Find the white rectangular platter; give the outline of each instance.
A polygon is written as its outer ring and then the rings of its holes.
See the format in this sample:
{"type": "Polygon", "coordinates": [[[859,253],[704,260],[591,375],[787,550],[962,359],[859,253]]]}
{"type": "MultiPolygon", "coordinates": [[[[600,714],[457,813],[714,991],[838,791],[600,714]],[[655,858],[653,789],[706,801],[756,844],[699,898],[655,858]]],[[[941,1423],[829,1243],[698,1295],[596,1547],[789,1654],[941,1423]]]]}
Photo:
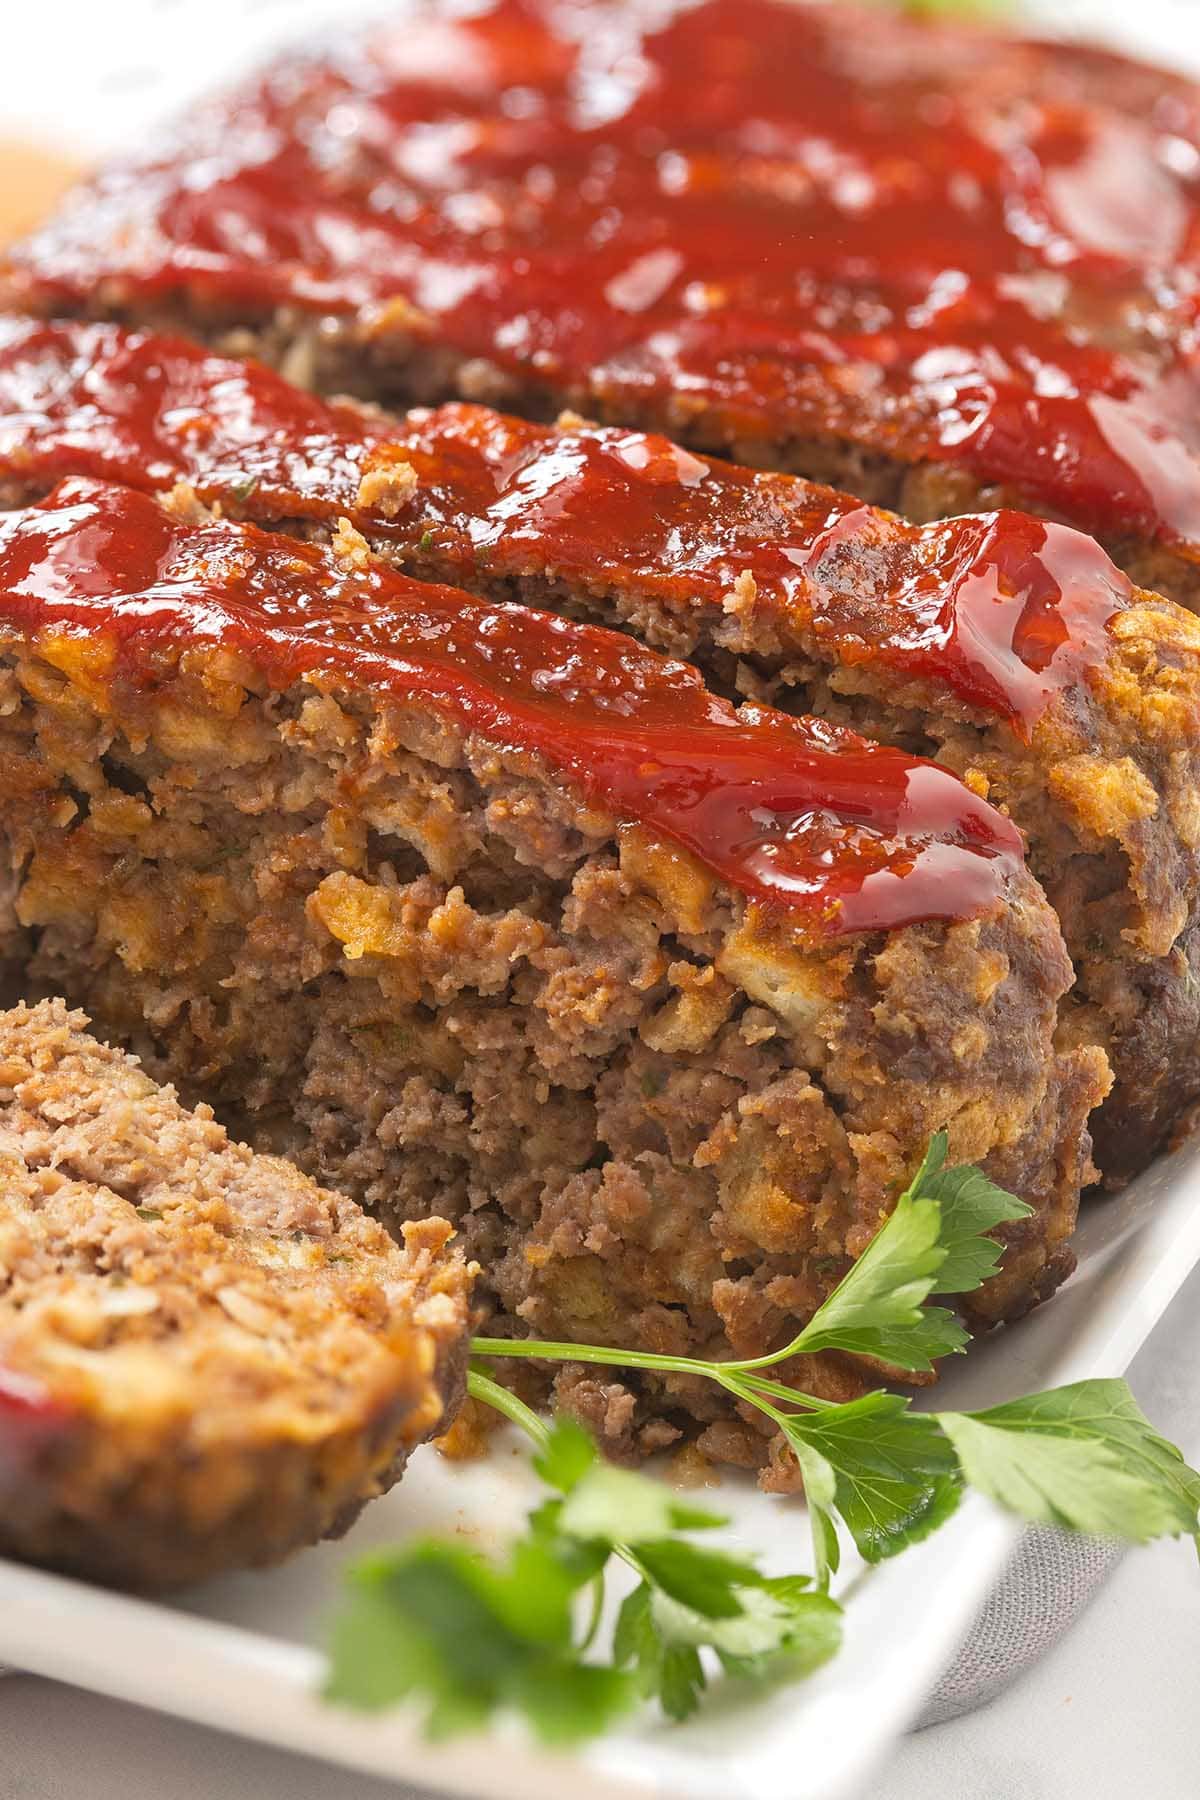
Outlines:
{"type": "MultiPolygon", "coordinates": [[[[846,1645],[836,1661],[807,1683],[732,1706],[716,1694],[698,1719],[681,1728],[642,1722],[570,1758],[541,1752],[516,1731],[431,1748],[406,1715],[367,1719],[331,1709],[317,1699],[323,1638],[345,1566],[364,1550],[433,1530],[467,1534],[483,1547],[504,1539],[534,1492],[522,1446],[502,1438],[485,1463],[453,1467],[423,1450],[397,1492],[373,1506],[345,1540],[309,1551],[278,1571],[224,1579],[170,1603],[138,1601],[0,1561],[0,1661],[427,1789],[498,1800],[610,1800],[766,1800],[849,1800],[912,1719],[1014,1544],[1017,1529],[984,1501],[972,1499],[934,1540],[873,1572],[851,1567],[841,1585],[848,1603],[846,1645]]],[[[54,13],[55,79],[50,90],[26,77],[45,52],[46,18],[28,7],[6,20],[6,68],[0,72],[0,137],[32,136],[87,157],[136,140],[140,129],[198,89],[227,79],[246,61],[317,24],[345,21],[351,9],[332,0],[209,0],[205,7],[140,0],[63,0],[54,13]]],[[[1190,1145],[1162,1160],[1124,1194],[1090,1204],[1077,1237],[1080,1270],[1051,1306],[970,1352],[942,1381],[938,1404],[973,1407],[1045,1386],[1123,1371],[1200,1257],[1200,1145],[1190,1145]]],[[[1200,37],[1194,0],[1147,0],[1137,9],[1073,0],[1040,8],[1040,23],[1086,31],[1177,67],[1183,59],[1200,69],[1200,37]]],[[[807,1528],[801,1504],[760,1495],[730,1478],[709,1500],[733,1514],[732,1536],[783,1570],[808,1566],[807,1528]]]]}
{"type": "MultiPolygon", "coordinates": [[[[316,1698],[322,1639],[346,1563],[364,1550],[433,1530],[467,1535],[482,1546],[502,1541],[534,1493],[522,1445],[505,1438],[484,1462],[451,1467],[430,1450],[419,1452],[401,1486],[369,1511],[344,1541],[312,1550],[277,1571],[224,1578],[171,1603],[134,1600],[0,1561],[0,1661],[426,1788],[493,1800],[560,1800],[568,1780],[573,1800],[631,1800],[650,1794],[680,1800],[847,1800],[915,1714],[1013,1545],[1017,1529],[983,1500],[970,1501],[936,1538],[880,1569],[848,1571],[846,1643],[837,1660],[809,1682],[725,1707],[718,1697],[688,1726],[633,1726],[568,1759],[539,1751],[516,1733],[432,1748],[403,1714],[376,1720],[334,1711],[316,1698]]],[[[1163,1160],[1122,1195],[1090,1204],[1079,1234],[1080,1270],[1055,1301],[1006,1334],[979,1344],[942,1380],[939,1405],[978,1406],[1033,1388],[1124,1370],[1200,1256],[1200,1144],[1193,1143],[1163,1160]]],[[[762,1495],[730,1478],[705,1500],[731,1512],[735,1540],[761,1550],[777,1570],[807,1567],[807,1528],[800,1503],[762,1495]]]]}

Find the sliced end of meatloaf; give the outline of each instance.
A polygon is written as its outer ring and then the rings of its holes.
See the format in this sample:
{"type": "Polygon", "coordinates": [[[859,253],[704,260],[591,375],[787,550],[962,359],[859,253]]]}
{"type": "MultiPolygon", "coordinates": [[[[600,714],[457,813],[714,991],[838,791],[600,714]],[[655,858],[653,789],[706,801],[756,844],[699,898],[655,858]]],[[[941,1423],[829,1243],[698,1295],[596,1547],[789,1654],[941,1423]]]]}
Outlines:
{"type": "Polygon", "coordinates": [[[1017,503],[1096,532],[1145,581],[1194,602],[1200,594],[1200,467],[1192,425],[1200,398],[1194,353],[1200,91],[1193,81],[1076,45],[1026,43],[958,23],[771,0],[714,0],[665,10],[656,0],[593,0],[586,30],[560,0],[495,0],[451,17],[414,3],[386,21],[303,51],[188,114],[141,154],[105,169],[12,258],[5,290],[16,307],[184,323],[209,339],[254,348],[305,384],[387,401],[484,400],[545,417],[567,404],[618,424],[647,426],[748,463],[796,470],[920,518],[1017,503]]]}
{"type": "MultiPolygon", "coordinates": [[[[943,770],[828,726],[714,700],[693,672],[616,634],[406,581],[343,536],[340,555],[240,526],[178,524],[143,496],[78,482],[42,507],[0,522],[0,624],[6,636],[0,808],[31,977],[69,992],[148,1060],[389,1218],[451,1217],[509,1329],[665,1350],[752,1354],[784,1342],[871,1239],[934,1131],[1034,1205],[1034,1217],[1010,1230],[1003,1270],[972,1302],[979,1325],[1020,1314],[1064,1275],[1080,1183],[1090,1177],[1086,1120],[1109,1079],[1100,1051],[1056,1045],[1060,1001],[1072,974],[1053,913],[1024,867],[1013,827],[943,770]]],[[[651,1413],[706,1412],[711,1398],[665,1382],[647,1391],[651,1413]]],[[[829,1361],[802,1371],[808,1381],[842,1392],[853,1375],[829,1361]]]]}
{"type": "Polygon", "coordinates": [[[379,555],[416,575],[614,625],[698,666],[714,690],[815,714],[941,761],[1010,813],[1025,835],[1031,867],[1058,911],[1076,971],[1068,1030],[1105,1048],[1115,1070],[1115,1088],[1093,1125],[1099,1164],[1113,1180],[1146,1164],[1200,1088],[1200,624],[1168,600],[1133,590],[1094,543],[1066,527],[1008,512],[919,527],[810,483],[698,457],[661,438],[573,421],[549,428],[458,403],[398,420],[316,400],[262,367],[219,357],[187,341],[95,324],[7,320],[0,328],[0,489],[12,504],[42,494],[63,474],[87,474],[176,491],[175,504],[200,516],[193,501],[328,542],[348,517],[379,555]]]}
{"type": "Polygon", "coordinates": [[[346,1197],[319,1188],[289,1164],[232,1142],[206,1106],[190,1112],[127,1056],[87,1035],[87,1018],[56,1000],[0,1014],[0,1551],[109,1582],[142,1587],[179,1586],[230,1568],[271,1562],[348,1525],[362,1504],[398,1480],[409,1451],[446,1423],[462,1396],[471,1272],[448,1244],[451,1228],[435,1218],[407,1226],[399,1244],[346,1197]]]}

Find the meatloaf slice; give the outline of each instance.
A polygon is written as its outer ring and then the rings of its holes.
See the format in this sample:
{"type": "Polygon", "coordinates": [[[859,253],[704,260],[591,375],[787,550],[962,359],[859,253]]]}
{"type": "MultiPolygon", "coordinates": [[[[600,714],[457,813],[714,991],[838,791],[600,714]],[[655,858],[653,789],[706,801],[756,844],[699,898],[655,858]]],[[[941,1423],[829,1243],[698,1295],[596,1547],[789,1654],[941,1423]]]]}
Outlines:
{"type": "Polygon", "coordinates": [[[232,1142],[205,1106],[191,1113],[125,1055],[86,1034],[87,1019],[57,1000],[0,1013],[0,1552],[138,1588],[180,1585],[230,1568],[271,1562],[349,1524],[362,1503],[399,1479],[408,1453],[452,1413],[462,1393],[470,1274],[439,1219],[408,1226],[399,1244],[347,1198],[321,1189],[287,1163],[232,1142]]]}
{"type": "MultiPolygon", "coordinates": [[[[977,1298],[972,1318],[983,1325],[1021,1312],[1062,1278],[1080,1185],[1090,1174],[1086,1117],[1108,1084],[1102,1052],[1055,1044],[1059,1002],[1072,976],[1055,917],[1025,867],[1015,828],[947,771],[834,726],[714,699],[694,672],[618,634],[416,583],[378,565],[350,529],[331,550],[227,523],[185,524],[134,491],[78,481],[0,523],[0,627],[5,643],[0,816],[11,872],[8,943],[35,979],[67,992],[160,1068],[391,1219],[452,1218],[510,1328],[665,1350],[756,1353],[782,1341],[871,1239],[933,1131],[946,1126],[954,1158],[979,1162],[1036,1208],[1011,1234],[1003,1271],[977,1298]]],[[[853,1389],[857,1376],[828,1361],[804,1373],[830,1391],[853,1389]]],[[[658,1410],[712,1403],[671,1383],[652,1398],[658,1410]]]]}
{"type": "Polygon", "coordinates": [[[921,518],[1012,502],[1097,532],[1141,581],[1191,601],[1200,597],[1200,382],[1195,355],[1200,229],[1200,89],[1181,77],[1075,45],[1020,42],[967,24],[780,1],[491,0],[464,10],[410,3],[377,24],[292,56],[229,94],[201,104],[143,153],[104,170],[13,257],[8,292],[20,307],[185,321],[208,337],[255,346],[301,380],[382,400],[483,399],[549,417],[565,404],[619,424],[648,426],[746,462],[798,470],[921,518]]]}
{"type": "Polygon", "coordinates": [[[94,324],[0,321],[0,495],[15,503],[43,493],[63,474],[101,475],[153,490],[184,480],[209,505],[326,540],[348,516],[381,556],[418,575],[616,625],[697,665],[715,689],[817,714],[938,759],[1010,812],[1026,836],[1031,867],[1057,909],[1077,973],[1063,1029],[1108,1051],[1115,1088],[1092,1124],[1099,1164],[1115,1180],[1146,1164],[1200,1085],[1200,622],[1170,602],[1133,590],[1092,541],[1065,527],[1009,513],[918,527],[795,477],[751,471],[689,453],[660,438],[575,422],[553,429],[458,403],[397,420],[319,401],[258,365],[227,360],[185,340],[94,324]]]}

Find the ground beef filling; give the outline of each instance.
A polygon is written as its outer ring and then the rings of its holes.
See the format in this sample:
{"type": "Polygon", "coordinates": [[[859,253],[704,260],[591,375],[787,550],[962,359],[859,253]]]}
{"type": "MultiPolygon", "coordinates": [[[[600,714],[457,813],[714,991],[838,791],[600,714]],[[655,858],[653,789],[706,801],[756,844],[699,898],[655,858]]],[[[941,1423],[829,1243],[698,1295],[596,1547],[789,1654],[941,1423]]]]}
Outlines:
{"type": "MultiPolygon", "coordinates": [[[[1003,1272],[974,1299],[972,1321],[985,1326],[1024,1312],[1064,1276],[1080,1184],[1091,1176],[1085,1120],[1109,1080],[1096,1049],[1054,1044],[1059,1005],[1072,973],[1052,912],[1024,871],[1012,879],[1003,905],[981,919],[813,944],[755,924],[747,904],[686,855],[589,809],[533,759],[462,734],[417,709],[314,678],[273,694],[242,659],[196,646],[156,672],[155,685],[116,693],[93,680],[86,653],[60,640],[53,661],[13,644],[4,669],[2,819],[10,856],[4,946],[33,982],[81,1000],[101,1026],[268,1145],[394,1222],[445,1215],[481,1265],[499,1328],[676,1351],[753,1354],[784,1342],[871,1238],[934,1130],[948,1126],[954,1159],[977,1161],[1034,1204],[1035,1218],[1013,1229],[1003,1272]]],[[[707,1421],[719,1408],[692,1384],[659,1382],[612,1391],[574,1372],[562,1389],[617,1442],[653,1448],[687,1415],[707,1421]]],[[[819,1391],[852,1392],[865,1373],[823,1358],[795,1373],[819,1391]]]]}

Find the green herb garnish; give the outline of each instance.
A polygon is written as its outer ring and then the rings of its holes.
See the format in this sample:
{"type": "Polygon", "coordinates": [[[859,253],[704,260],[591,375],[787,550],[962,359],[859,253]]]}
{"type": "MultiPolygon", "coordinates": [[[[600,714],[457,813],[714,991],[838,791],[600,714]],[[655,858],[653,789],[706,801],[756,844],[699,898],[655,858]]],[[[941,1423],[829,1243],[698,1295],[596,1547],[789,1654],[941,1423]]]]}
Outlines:
{"type": "Polygon", "coordinates": [[[654,1696],[668,1715],[680,1719],[692,1712],[708,1679],[699,1652],[708,1647],[730,1675],[759,1679],[807,1673],[832,1656],[840,1643],[841,1607],[804,1577],[767,1578],[751,1560],[700,1546],[691,1535],[725,1524],[723,1516],[684,1503],[663,1483],[603,1464],[585,1430],[566,1418],[549,1427],[510,1394],[474,1371],[470,1391],[519,1419],[538,1444],[535,1466],[551,1493],[499,1566],[462,1547],[430,1539],[364,1560],[352,1571],[350,1600],[337,1624],[327,1698],[362,1708],[379,1709],[416,1694],[425,1702],[427,1727],[433,1736],[484,1723],[501,1706],[518,1710],[546,1742],[566,1742],[595,1734],[641,1699],[654,1696]],[[621,1606],[609,1661],[583,1660],[596,1632],[606,1567],[614,1557],[631,1567],[638,1581],[621,1606]],[[593,1601],[580,1628],[576,1602],[590,1589],[593,1601]]]}
{"type": "Polygon", "coordinates": [[[876,0],[880,4],[918,19],[952,19],[956,17],[984,22],[1007,14],[1020,13],[1019,0],[876,0]]]}
{"type": "Polygon", "coordinates": [[[334,1641],[328,1698],[372,1710],[419,1696],[434,1735],[481,1725],[499,1709],[515,1710],[549,1743],[598,1733],[640,1700],[653,1697],[671,1719],[692,1713],[714,1667],[740,1681],[797,1678],[829,1659],[840,1642],[842,1608],[828,1590],[847,1533],[868,1564],[896,1554],[944,1524],[968,1484],[1021,1518],[1142,1543],[1159,1536],[1198,1536],[1200,1477],[1143,1417],[1124,1381],[1094,1379],[974,1413],[915,1413],[908,1397],[881,1391],[838,1405],[793,1388],[770,1373],[798,1353],[835,1348],[916,1373],[965,1346],[967,1333],[935,1296],[971,1292],[995,1272],[1001,1247],[988,1232],[1031,1211],[972,1168],[945,1168],[946,1137],[938,1133],[913,1180],[872,1242],[793,1341],[771,1356],[725,1363],[568,1343],[476,1338],[469,1391],[523,1427],[539,1446],[535,1466],[550,1492],[502,1564],[432,1539],[358,1563],[334,1641]],[[815,1576],[766,1577],[753,1561],[694,1541],[726,1519],[687,1504],[654,1479],[606,1466],[579,1425],[562,1419],[550,1427],[493,1377],[491,1360],[521,1356],[701,1375],[767,1416],[783,1435],[804,1476],[815,1576]],[[637,1582],[620,1607],[607,1659],[596,1648],[606,1572],[614,1559],[631,1569],[637,1582]]]}

